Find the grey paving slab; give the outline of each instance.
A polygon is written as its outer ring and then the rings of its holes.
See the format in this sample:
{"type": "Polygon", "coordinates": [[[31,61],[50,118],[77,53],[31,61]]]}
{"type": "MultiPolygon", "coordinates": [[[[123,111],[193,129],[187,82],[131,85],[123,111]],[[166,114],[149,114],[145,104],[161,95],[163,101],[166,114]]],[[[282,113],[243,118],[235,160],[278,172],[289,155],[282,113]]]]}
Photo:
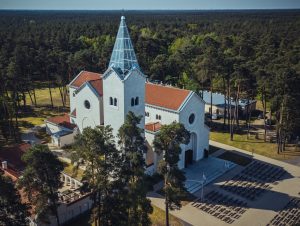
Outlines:
{"type": "MultiPolygon", "coordinates": [[[[172,214],[186,222],[192,225],[203,225],[208,226],[223,225],[232,225],[255,226],[267,225],[290,200],[295,197],[300,197],[299,193],[300,191],[300,167],[285,162],[272,159],[256,154],[252,156],[249,152],[227,145],[216,142],[210,141],[210,144],[225,150],[233,150],[242,155],[251,156],[254,160],[272,165],[273,166],[284,169],[286,173],[283,178],[279,179],[275,184],[271,183],[265,183],[267,184],[271,184],[271,188],[266,191],[257,199],[253,201],[248,200],[238,195],[226,191],[220,188],[221,185],[232,178],[236,175],[241,173],[245,167],[241,166],[237,166],[220,176],[204,187],[204,198],[210,191],[216,191],[233,198],[237,198],[247,202],[248,208],[239,219],[235,220],[232,224],[227,223],[202,210],[197,208],[190,203],[184,206],[179,210],[171,211],[172,214]]],[[[158,206],[159,208],[164,209],[164,200],[161,196],[151,194],[149,197],[154,205],[158,206]]],[[[198,191],[193,194],[199,198],[201,195],[201,191],[198,191]]],[[[220,203],[216,203],[211,206],[217,205],[226,208],[226,205],[220,205],[220,203]]],[[[190,175],[197,174],[201,175],[201,172],[194,172],[190,175]]],[[[200,203],[203,201],[199,200],[195,201],[200,203]]]]}

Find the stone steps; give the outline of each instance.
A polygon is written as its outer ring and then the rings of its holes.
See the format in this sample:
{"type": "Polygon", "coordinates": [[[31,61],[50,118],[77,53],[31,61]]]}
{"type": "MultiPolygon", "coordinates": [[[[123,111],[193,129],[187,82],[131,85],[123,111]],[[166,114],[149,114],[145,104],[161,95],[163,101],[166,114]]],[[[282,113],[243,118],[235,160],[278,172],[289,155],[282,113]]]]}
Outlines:
{"type": "MultiPolygon", "coordinates": [[[[206,175],[206,179],[203,185],[206,186],[204,185],[208,184],[222,175],[227,171],[231,169],[236,166],[234,163],[229,162],[228,168],[220,170],[217,170],[212,173],[208,175],[206,175]]],[[[186,187],[188,192],[190,193],[194,193],[201,189],[202,187],[202,182],[199,181],[199,182],[196,181],[190,185],[187,187],[186,187]]]]}

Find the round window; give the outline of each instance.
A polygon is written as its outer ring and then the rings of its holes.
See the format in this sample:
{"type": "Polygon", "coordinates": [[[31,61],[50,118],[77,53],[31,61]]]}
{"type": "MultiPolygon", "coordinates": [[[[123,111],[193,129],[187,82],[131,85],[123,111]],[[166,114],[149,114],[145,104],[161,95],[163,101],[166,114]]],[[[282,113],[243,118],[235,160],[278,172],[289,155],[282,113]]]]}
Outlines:
{"type": "Polygon", "coordinates": [[[90,109],[91,105],[90,107],[90,102],[87,100],[85,100],[84,103],[85,108],[90,109]]]}
{"type": "Polygon", "coordinates": [[[191,125],[194,121],[195,119],[195,115],[193,112],[189,117],[189,122],[191,125]]]}

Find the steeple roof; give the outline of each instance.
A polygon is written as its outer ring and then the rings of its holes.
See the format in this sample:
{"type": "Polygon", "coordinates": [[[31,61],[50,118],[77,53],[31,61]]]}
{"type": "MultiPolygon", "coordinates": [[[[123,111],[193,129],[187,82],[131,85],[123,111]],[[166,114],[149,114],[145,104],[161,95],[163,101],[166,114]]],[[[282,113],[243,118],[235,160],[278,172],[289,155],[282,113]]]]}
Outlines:
{"type": "Polygon", "coordinates": [[[138,63],[134,50],[129,34],[125,21],[125,17],[123,16],[122,15],[117,35],[113,50],[110,61],[109,66],[110,67],[118,68],[121,69],[124,74],[128,71],[135,67],[139,69],[140,69],[138,63]]]}

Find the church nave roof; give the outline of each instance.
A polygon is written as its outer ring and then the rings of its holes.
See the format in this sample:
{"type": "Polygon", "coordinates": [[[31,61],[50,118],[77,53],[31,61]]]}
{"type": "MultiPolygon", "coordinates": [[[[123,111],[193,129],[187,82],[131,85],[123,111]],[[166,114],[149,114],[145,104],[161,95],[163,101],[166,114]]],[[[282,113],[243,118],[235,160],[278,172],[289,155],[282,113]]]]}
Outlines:
{"type": "Polygon", "coordinates": [[[173,87],[169,86],[159,85],[150,83],[146,83],[145,96],[145,103],[151,105],[173,110],[178,110],[180,107],[184,102],[191,92],[190,90],[186,90],[173,87]]]}
{"type": "Polygon", "coordinates": [[[78,88],[86,82],[89,81],[102,79],[102,75],[98,73],[86,71],[81,71],[73,80],[69,85],[74,87],[78,88]]]}

